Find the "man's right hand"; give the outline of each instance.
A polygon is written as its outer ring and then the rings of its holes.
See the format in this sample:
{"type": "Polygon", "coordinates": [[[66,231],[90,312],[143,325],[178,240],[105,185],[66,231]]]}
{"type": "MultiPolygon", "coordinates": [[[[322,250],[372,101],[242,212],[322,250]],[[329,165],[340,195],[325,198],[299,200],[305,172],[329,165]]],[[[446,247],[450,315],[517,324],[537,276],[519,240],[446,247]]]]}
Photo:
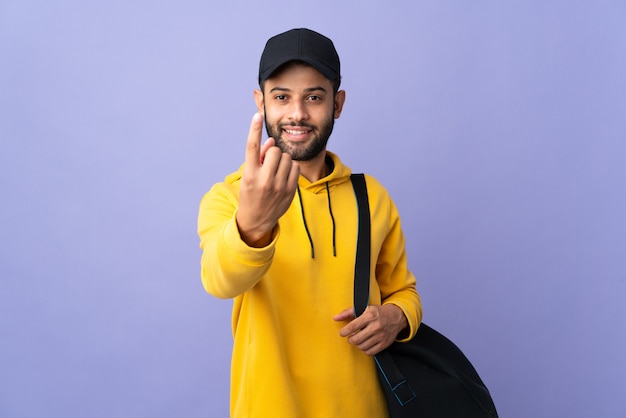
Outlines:
{"type": "Polygon", "coordinates": [[[263,117],[260,113],[256,113],[252,119],[246,147],[246,154],[239,194],[239,207],[236,217],[237,224],[241,237],[251,247],[262,247],[268,245],[271,239],[272,232],[279,219],[287,210],[291,204],[297,187],[300,170],[297,162],[292,161],[290,154],[284,153],[276,146],[273,138],[269,138],[265,144],[261,145],[263,117]]]}

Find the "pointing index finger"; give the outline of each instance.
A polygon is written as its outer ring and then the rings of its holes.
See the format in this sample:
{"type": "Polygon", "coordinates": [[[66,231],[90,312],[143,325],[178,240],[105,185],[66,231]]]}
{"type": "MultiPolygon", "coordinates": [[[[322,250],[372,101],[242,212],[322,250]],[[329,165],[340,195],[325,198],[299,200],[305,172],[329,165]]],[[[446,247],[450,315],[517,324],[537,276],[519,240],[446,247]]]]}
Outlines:
{"type": "Polygon", "coordinates": [[[246,155],[245,160],[246,164],[252,167],[256,167],[260,166],[260,156],[262,125],[262,115],[258,112],[253,115],[248,136],[246,148],[246,155]]]}

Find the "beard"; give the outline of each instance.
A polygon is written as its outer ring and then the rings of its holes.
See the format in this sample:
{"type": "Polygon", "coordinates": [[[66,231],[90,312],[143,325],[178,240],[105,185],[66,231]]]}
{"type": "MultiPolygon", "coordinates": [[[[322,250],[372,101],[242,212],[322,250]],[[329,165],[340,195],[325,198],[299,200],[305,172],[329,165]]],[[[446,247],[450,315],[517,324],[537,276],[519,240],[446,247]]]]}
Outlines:
{"type": "Polygon", "coordinates": [[[296,123],[272,125],[268,122],[267,117],[265,119],[265,125],[268,136],[274,138],[276,146],[284,153],[288,153],[294,161],[308,161],[314,158],[324,151],[334,126],[334,119],[332,113],[329,118],[319,127],[315,125],[306,123],[296,123]],[[286,127],[297,127],[295,126],[310,128],[313,135],[312,141],[302,144],[292,144],[286,141],[282,137],[282,130],[286,127]]]}

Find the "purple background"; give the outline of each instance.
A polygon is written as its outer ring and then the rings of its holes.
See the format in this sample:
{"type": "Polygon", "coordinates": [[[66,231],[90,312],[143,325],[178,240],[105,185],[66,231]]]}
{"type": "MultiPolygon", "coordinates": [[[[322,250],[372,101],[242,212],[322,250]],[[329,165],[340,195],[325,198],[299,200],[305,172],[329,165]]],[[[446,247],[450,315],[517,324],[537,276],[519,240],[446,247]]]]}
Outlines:
{"type": "Polygon", "coordinates": [[[402,214],[411,268],[417,276],[427,322],[452,338],[470,357],[491,390],[502,417],[626,417],[626,315],[623,301],[626,296],[626,3],[622,1],[356,1],[276,2],[0,0],[0,417],[227,417],[231,303],[205,295],[199,279],[200,252],[195,230],[198,202],[206,190],[242,163],[260,51],[269,35],[305,25],[331,36],[341,54],[347,102],[329,145],[355,170],[373,173],[388,187],[402,214]]]}

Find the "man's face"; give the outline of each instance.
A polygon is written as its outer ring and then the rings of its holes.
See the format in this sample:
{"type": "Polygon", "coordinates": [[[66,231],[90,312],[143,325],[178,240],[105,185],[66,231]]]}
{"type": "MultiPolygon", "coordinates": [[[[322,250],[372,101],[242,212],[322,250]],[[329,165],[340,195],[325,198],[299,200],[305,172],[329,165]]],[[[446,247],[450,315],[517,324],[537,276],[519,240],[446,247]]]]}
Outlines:
{"type": "Polygon", "coordinates": [[[293,160],[308,161],[318,156],[325,149],[334,125],[334,119],[339,117],[345,96],[343,90],[334,95],[332,82],[312,67],[297,63],[291,63],[270,78],[265,81],[263,92],[255,91],[255,99],[260,110],[264,112],[267,132],[270,137],[274,138],[276,145],[284,152],[290,154],[293,160]]]}

